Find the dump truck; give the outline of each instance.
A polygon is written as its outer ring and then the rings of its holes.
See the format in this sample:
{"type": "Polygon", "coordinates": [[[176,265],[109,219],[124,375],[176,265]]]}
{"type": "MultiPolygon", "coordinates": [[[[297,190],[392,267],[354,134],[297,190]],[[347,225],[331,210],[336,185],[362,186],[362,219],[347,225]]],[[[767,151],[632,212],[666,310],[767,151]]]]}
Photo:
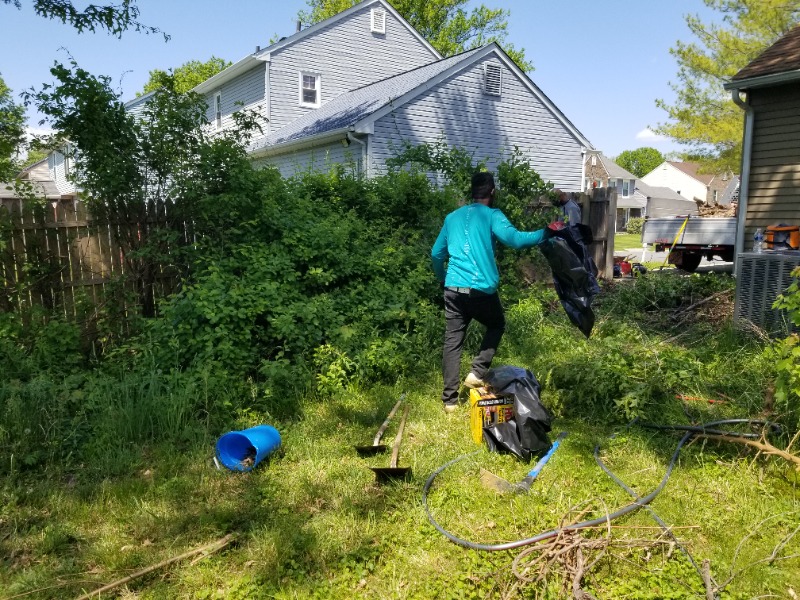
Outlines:
{"type": "Polygon", "coordinates": [[[705,217],[682,215],[673,217],[645,218],[642,230],[642,243],[654,245],[656,251],[670,251],[668,262],[687,272],[695,272],[703,257],[713,261],[715,256],[725,261],[733,261],[737,222],[737,217],[705,217]]]}

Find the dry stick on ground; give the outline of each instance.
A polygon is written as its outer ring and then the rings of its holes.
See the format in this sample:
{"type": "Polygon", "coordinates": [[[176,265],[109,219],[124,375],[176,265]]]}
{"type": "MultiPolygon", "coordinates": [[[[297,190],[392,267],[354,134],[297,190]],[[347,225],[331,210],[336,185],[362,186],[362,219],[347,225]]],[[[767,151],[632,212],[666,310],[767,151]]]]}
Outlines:
{"type": "Polygon", "coordinates": [[[729,293],[728,290],[723,290],[705,298],[687,307],[676,310],[673,314],[673,318],[677,318],[677,316],[682,314],[687,313],[696,308],[718,297],[729,293]]]}
{"type": "Polygon", "coordinates": [[[740,551],[745,542],[753,536],[760,532],[762,527],[766,522],[779,517],[791,516],[797,513],[795,512],[772,515],[758,523],[747,535],[742,538],[735,551],[731,565],[730,575],[728,579],[720,585],[717,586],[717,592],[720,592],[732,582],[734,578],[746,570],[752,567],[765,562],[771,564],[774,562],[800,557],[800,553],[779,557],[777,555],[792,539],[800,530],[800,525],[796,527],[793,531],[782,539],[774,548],[769,556],[753,562],[740,569],[734,571],[734,567],[740,551]]]}
{"type": "Polygon", "coordinates": [[[734,435],[727,435],[699,433],[695,437],[741,443],[756,448],[765,454],[779,456],[796,465],[796,469],[800,472],[800,457],[778,448],[768,442],[762,437],[762,441],[758,441],[734,435]]]}
{"type": "Polygon", "coordinates": [[[235,534],[229,534],[224,537],[216,541],[180,555],[160,562],[100,588],[84,595],[80,596],[77,600],[88,600],[93,597],[97,596],[104,592],[108,591],[170,564],[174,563],[204,552],[209,553],[215,552],[220,550],[231,542],[235,538],[235,534]]]}

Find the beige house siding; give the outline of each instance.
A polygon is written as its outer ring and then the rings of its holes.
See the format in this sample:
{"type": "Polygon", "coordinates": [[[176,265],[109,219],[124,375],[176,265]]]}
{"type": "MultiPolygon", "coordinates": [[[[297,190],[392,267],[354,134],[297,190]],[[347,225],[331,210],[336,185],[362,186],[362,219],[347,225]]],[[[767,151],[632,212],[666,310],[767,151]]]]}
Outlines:
{"type": "Polygon", "coordinates": [[[754,112],[753,141],[745,229],[745,243],[752,239],[756,228],[780,223],[800,224],[800,82],[782,86],[750,90],[750,104],[754,112]]]}

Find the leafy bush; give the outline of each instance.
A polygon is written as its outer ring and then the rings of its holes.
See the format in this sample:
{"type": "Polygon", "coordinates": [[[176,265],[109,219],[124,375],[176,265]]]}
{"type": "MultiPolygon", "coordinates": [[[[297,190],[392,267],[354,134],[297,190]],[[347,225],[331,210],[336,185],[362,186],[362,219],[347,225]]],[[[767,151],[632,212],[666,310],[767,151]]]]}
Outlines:
{"type": "MultiPolygon", "coordinates": [[[[775,393],[776,410],[785,415],[790,424],[797,426],[800,422],[800,335],[793,333],[785,338],[774,342],[766,351],[768,357],[774,361],[776,370],[775,393]]],[[[790,321],[795,327],[800,327],[800,269],[795,269],[792,273],[794,280],[787,290],[779,296],[774,304],[774,308],[786,311],[790,321]]]]}
{"type": "Polygon", "coordinates": [[[627,222],[626,227],[627,233],[641,235],[644,221],[644,218],[639,217],[630,218],[627,222]]]}

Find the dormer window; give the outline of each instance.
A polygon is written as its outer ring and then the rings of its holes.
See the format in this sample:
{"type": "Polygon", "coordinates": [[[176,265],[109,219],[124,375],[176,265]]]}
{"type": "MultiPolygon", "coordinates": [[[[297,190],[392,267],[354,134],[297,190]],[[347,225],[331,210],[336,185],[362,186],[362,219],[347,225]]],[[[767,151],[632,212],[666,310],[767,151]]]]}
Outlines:
{"type": "Polygon", "coordinates": [[[301,71],[299,79],[299,102],[301,106],[316,107],[320,107],[321,89],[320,75],[301,71]]]}
{"type": "Polygon", "coordinates": [[[386,30],[386,11],[382,8],[373,8],[371,11],[371,32],[381,34],[385,34],[386,30]]]}
{"type": "Polygon", "coordinates": [[[486,63],[484,66],[484,93],[488,95],[500,96],[502,89],[502,67],[496,63],[486,63]]]}

